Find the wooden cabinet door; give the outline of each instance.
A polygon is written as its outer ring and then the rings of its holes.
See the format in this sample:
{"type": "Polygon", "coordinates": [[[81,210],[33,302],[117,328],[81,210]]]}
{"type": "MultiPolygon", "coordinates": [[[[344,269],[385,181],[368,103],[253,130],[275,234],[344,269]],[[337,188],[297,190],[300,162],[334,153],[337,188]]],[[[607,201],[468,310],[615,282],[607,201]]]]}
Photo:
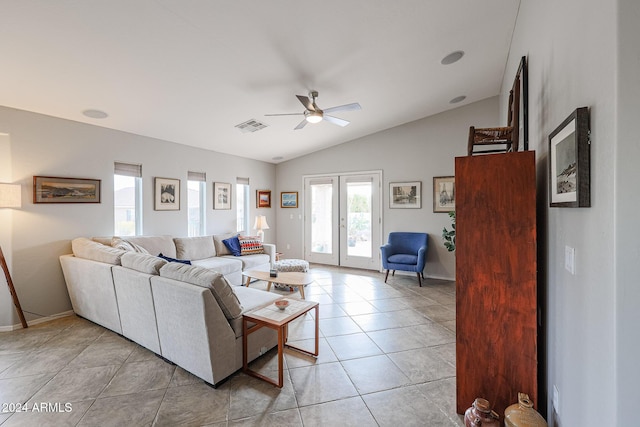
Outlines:
{"type": "Polygon", "coordinates": [[[536,243],[536,191],[535,152],[528,151],[512,153],[462,157],[455,159],[456,195],[456,316],[457,411],[462,414],[478,396],[487,399],[502,418],[506,407],[518,401],[518,392],[527,393],[537,404],[536,243]]]}

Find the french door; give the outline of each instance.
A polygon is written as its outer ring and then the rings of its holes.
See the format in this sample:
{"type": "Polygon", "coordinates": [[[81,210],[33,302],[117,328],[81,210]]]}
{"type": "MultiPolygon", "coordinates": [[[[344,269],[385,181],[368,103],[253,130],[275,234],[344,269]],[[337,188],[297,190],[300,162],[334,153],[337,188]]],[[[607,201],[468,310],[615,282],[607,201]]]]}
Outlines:
{"type": "Polygon", "coordinates": [[[363,173],[308,177],[304,179],[305,201],[305,257],[309,262],[375,270],[380,270],[379,249],[381,238],[381,172],[367,172],[363,173]]]}

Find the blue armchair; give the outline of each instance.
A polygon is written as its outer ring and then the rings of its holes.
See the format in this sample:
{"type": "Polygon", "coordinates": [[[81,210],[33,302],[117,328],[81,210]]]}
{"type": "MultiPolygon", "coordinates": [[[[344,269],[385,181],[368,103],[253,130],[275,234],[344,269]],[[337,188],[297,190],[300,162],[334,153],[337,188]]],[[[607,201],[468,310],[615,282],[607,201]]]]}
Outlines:
{"type": "Polygon", "coordinates": [[[428,234],[424,233],[408,232],[390,232],[388,239],[388,243],[381,247],[382,264],[384,269],[386,269],[385,282],[386,284],[389,274],[389,270],[393,270],[392,276],[396,270],[405,271],[416,272],[420,287],[422,286],[423,272],[425,264],[428,245],[428,234]]]}

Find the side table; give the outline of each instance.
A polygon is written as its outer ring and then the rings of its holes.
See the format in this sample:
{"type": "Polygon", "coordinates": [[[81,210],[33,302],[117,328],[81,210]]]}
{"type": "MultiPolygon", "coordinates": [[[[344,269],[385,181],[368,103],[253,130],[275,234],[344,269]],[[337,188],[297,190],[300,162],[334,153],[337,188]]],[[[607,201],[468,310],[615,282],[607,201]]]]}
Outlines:
{"type": "Polygon", "coordinates": [[[319,303],[314,301],[306,301],[290,298],[282,298],[278,300],[289,300],[289,305],[283,310],[278,309],[273,302],[269,303],[243,314],[242,327],[243,325],[243,371],[249,375],[263,380],[280,388],[283,386],[283,352],[285,347],[293,349],[313,356],[317,356],[319,351],[319,312],[318,314],[319,303]],[[263,327],[265,327],[276,330],[278,335],[278,381],[276,381],[248,368],[247,345],[249,335],[263,327]],[[288,344],[286,344],[288,336],[288,326],[290,322],[304,315],[312,309],[315,309],[315,348],[313,352],[288,344]],[[254,326],[249,327],[248,323],[254,323],[254,326]]]}

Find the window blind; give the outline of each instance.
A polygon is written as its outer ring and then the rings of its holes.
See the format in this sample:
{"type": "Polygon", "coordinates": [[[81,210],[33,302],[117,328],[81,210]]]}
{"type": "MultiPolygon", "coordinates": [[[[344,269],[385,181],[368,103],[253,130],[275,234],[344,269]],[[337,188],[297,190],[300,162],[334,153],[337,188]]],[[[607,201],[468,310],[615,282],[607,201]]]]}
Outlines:
{"type": "Polygon", "coordinates": [[[206,182],[206,173],[202,172],[196,172],[188,171],[188,180],[191,181],[195,181],[206,182]]]}
{"type": "Polygon", "coordinates": [[[237,177],[236,182],[237,184],[248,185],[249,185],[249,178],[241,177],[237,177]]]}
{"type": "Polygon", "coordinates": [[[114,174],[119,175],[137,177],[142,177],[142,164],[134,164],[118,162],[114,162],[114,174]]]}

